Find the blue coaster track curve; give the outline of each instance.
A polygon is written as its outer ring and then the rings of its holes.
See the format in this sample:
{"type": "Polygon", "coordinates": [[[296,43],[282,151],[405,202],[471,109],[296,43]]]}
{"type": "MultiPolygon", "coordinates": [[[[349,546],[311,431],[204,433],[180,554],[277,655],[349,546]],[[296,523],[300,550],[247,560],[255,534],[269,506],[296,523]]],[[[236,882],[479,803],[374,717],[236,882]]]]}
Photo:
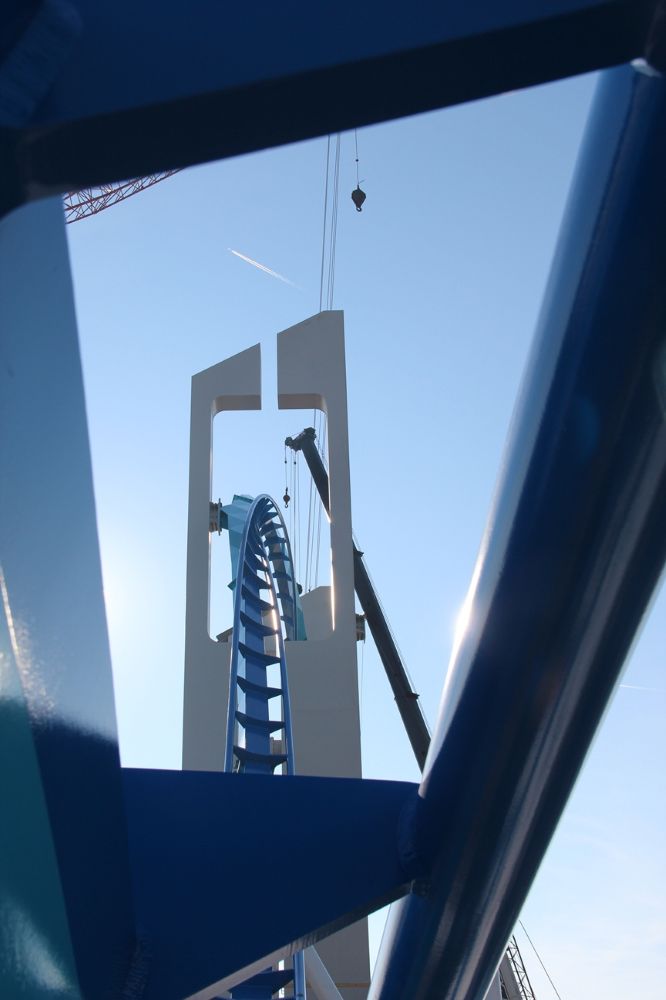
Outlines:
{"type": "MultiPolygon", "coordinates": [[[[226,742],[225,771],[238,773],[271,774],[280,766],[286,774],[294,774],[294,756],[285,649],[285,640],[305,639],[294,565],[287,529],[277,503],[266,493],[254,498],[236,496],[226,511],[234,569],[234,610],[226,742]],[[242,525],[239,543],[234,537],[234,525],[242,525]],[[276,749],[273,733],[282,734],[281,746],[276,749]],[[280,710],[271,712],[270,703],[279,700],[280,710]]],[[[232,988],[233,1000],[268,1000],[293,977],[289,970],[268,970],[232,988]]],[[[293,957],[294,1000],[305,1000],[306,995],[303,951],[293,957]]]]}

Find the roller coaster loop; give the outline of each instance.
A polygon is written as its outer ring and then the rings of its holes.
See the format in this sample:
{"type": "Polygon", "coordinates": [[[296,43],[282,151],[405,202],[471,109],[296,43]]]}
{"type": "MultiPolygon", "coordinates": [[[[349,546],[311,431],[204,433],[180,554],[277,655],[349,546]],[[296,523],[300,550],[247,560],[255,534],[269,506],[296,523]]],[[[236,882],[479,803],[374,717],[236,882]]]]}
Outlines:
{"type": "MultiPolygon", "coordinates": [[[[285,642],[306,638],[290,544],[285,524],[277,504],[270,496],[263,494],[255,498],[236,496],[232,504],[225,508],[234,572],[234,606],[225,771],[272,775],[277,767],[287,774],[294,774],[294,758],[285,651],[285,642]],[[280,732],[283,737],[278,741],[272,735],[280,732]],[[280,710],[271,710],[271,704],[278,706],[280,710]]],[[[267,970],[233,988],[231,997],[247,1000],[267,1000],[293,976],[290,970],[267,970]]],[[[293,959],[294,1000],[305,999],[304,953],[298,952],[293,959]]]]}

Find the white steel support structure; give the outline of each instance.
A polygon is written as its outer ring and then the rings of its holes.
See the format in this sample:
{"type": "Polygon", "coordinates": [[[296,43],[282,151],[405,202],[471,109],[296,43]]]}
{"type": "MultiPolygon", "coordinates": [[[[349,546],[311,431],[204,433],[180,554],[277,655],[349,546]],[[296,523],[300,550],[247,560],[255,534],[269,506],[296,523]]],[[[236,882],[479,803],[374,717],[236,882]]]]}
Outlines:
{"type": "Polygon", "coordinates": [[[361,761],[356,649],[353,561],[343,314],[337,311],[322,313],[278,334],[278,404],[281,409],[320,409],[327,414],[330,509],[331,567],[331,588],[319,588],[302,598],[308,641],[287,650],[298,773],[325,776],[361,777],[361,761]]]}
{"type": "MultiPolygon", "coordinates": [[[[333,311],[319,314],[280,333],[277,339],[278,362],[278,404],[281,409],[319,409],[327,414],[330,495],[331,587],[318,588],[302,598],[307,640],[286,644],[296,768],[298,774],[335,777],[361,777],[361,766],[348,436],[343,312],[333,311]]],[[[225,719],[229,693],[229,643],[213,641],[209,634],[210,557],[209,507],[211,499],[212,420],[222,410],[261,409],[261,351],[257,345],[192,377],[192,392],[187,572],[183,760],[184,769],[219,770],[224,769],[225,719]]],[[[317,950],[344,1000],[365,1000],[370,980],[367,924],[365,920],[319,943],[317,950]]],[[[311,994],[318,997],[317,984],[310,981],[311,994]]]]}
{"type": "Polygon", "coordinates": [[[209,633],[210,575],[210,519],[213,425],[214,416],[225,410],[256,410],[261,408],[261,362],[259,344],[195,375],[192,380],[186,595],[184,710],[183,727],[183,769],[188,770],[224,770],[225,723],[229,692],[229,644],[213,641],[209,633]]]}

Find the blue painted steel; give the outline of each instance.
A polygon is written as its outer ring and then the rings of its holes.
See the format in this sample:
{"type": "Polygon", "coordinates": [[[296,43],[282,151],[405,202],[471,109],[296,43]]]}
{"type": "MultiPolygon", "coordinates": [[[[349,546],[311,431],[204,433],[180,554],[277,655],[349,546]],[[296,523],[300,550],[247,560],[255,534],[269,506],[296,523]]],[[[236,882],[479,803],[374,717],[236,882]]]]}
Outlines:
{"type": "MultiPolygon", "coordinates": [[[[234,610],[225,769],[250,774],[272,774],[275,768],[285,764],[287,774],[294,774],[294,753],[284,636],[293,641],[306,638],[288,533],[279,507],[270,496],[261,495],[255,499],[236,496],[231,506],[224,509],[229,528],[233,570],[234,610]],[[268,667],[279,663],[279,688],[268,686],[268,667]],[[272,747],[272,733],[282,731],[283,750],[277,753],[272,747]],[[279,697],[281,710],[271,718],[269,703],[279,697]],[[263,605],[261,591],[269,591],[269,611],[263,605]],[[244,735],[243,746],[237,743],[240,729],[244,735]],[[239,711],[239,699],[244,699],[245,711],[239,711]],[[242,534],[238,531],[244,518],[242,534]]],[[[231,996],[250,1000],[271,1000],[274,982],[267,972],[249,982],[240,983],[231,996]]],[[[306,989],[303,951],[293,955],[294,1000],[305,1000],[306,989]]]]}
{"type": "Polygon", "coordinates": [[[508,456],[469,598],[469,626],[448,671],[439,720],[413,815],[403,828],[405,849],[422,868],[422,890],[394,907],[373,980],[372,1000],[483,997],[610,696],[625,657],[664,565],[666,550],[666,80],[627,68],[607,73],[601,82],[564,222],[508,456]]]}
{"type": "Polygon", "coordinates": [[[95,0],[72,0],[59,6],[78,12],[82,28],[78,46],[58,76],[49,98],[34,110],[33,122],[51,127],[58,122],[135,108],[302,74],[355,61],[385,57],[484,34],[529,27],[544,21],[559,21],[593,11],[613,25],[621,12],[626,15],[627,3],[605,0],[541,0],[537,10],[531,0],[511,0],[496,4],[462,4],[456,0],[443,0],[438,4],[417,0],[411,4],[408,18],[401,4],[367,0],[362,16],[353,0],[322,0],[316,5],[290,0],[278,7],[264,0],[251,12],[243,5],[224,5],[208,0],[198,0],[196,11],[172,0],[147,0],[141,5],[95,0]],[[115,59],[104,63],[104,72],[100,72],[100,54],[113,45],[115,59]],[[123,30],[131,18],[132,34],[123,30]],[[123,26],[109,38],[113,25],[123,26]]]}
{"type": "Polygon", "coordinates": [[[72,943],[58,865],[28,711],[21,687],[20,672],[12,646],[12,624],[4,607],[0,606],[0,787],[0,800],[3,804],[4,819],[0,826],[0,997],[42,1000],[46,989],[57,986],[71,1000],[81,998],[72,943]]]}
{"type": "Polygon", "coordinates": [[[104,0],[51,0],[39,5],[30,39],[15,37],[9,80],[0,73],[0,104],[7,129],[0,142],[5,189],[3,211],[25,199],[208,160],[431,109],[619,63],[646,54],[653,0],[506,0],[502,3],[416,0],[408,6],[388,0],[321,0],[317,4],[296,0],[277,5],[264,0],[252,6],[204,0],[185,6],[175,0],[146,0],[142,4],[104,0]],[[58,11],[62,31],[51,31],[44,10],[58,11]],[[224,121],[224,128],[211,128],[212,121],[224,121]]]}
{"type": "MultiPolygon", "coordinates": [[[[231,1000],[272,1000],[273,995],[293,982],[294,976],[292,969],[285,970],[272,970],[256,974],[241,984],[230,989],[231,1000]]],[[[283,1000],[298,1000],[293,994],[289,996],[282,994],[283,1000]]]]}
{"type": "Polygon", "coordinates": [[[146,954],[151,956],[151,971],[141,1000],[178,1000],[221,980],[232,984],[231,976],[240,971],[248,977],[264,970],[268,962],[294,953],[405,893],[413,873],[401,861],[396,833],[400,816],[416,796],[417,785],[407,783],[306,777],[123,769],[137,922],[146,954]]]}
{"type": "Polygon", "coordinates": [[[130,972],[135,940],[110,657],[106,627],[84,397],[62,206],[59,200],[34,205],[0,221],[0,291],[3,359],[0,382],[3,418],[0,422],[0,619],[0,722],[5,753],[0,756],[0,784],[9,797],[2,800],[2,834],[0,966],[4,973],[19,966],[24,978],[0,991],[4,997],[29,995],[30,987],[81,993],[87,1000],[120,994],[130,972]],[[45,483],[48,495],[49,527],[42,531],[45,483]]]}
{"type": "Polygon", "coordinates": [[[229,507],[224,508],[230,528],[230,541],[234,574],[234,610],[225,765],[226,771],[243,771],[249,773],[272,773],[275,767],[286,764],[288,773],[294,774],[293,745],[283,631],[278,622],[283,621],[286,638],[292,641],[305,638],[288,534],[279,508],[273,499],[265,494],[254,499],[237,495],[229,507]],[[275,754],[271,748],[272,732],[283,731],[284,752],[275,754]],[[268,667],[279,664],[279,685],[268,685],[268,667]],[[280,712],[270,717],[269,702],[280,697],[280,712]],[[261,595],[266,592],[270,598],[267,602],[261,595]],[[244,701],[244,711],[239,708],[239,701],[244,701]],[[241,729],[244,742],[239,743],[241,729]],[[273,647],[266,652],[266,643],[273,647]]]}

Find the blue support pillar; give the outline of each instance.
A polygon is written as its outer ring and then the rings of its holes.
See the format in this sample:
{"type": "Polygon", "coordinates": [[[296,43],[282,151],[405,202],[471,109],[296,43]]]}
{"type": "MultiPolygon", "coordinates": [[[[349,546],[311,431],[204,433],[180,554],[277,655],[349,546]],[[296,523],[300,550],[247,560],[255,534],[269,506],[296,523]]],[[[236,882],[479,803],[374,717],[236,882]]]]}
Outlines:
{"type": "Polygon", "coordinates": [[[394,907],[373,980],[372,1000],[483,998],[586,754],[663,567],[666,554],[666,80],[654,71],[625,68],[608,72],[602,79],[573,185],[502,478],[477,565],[468,603],[469,625],[449,665],[439,719],[413,816],[405,826],[406,848],[424,876],[418,892],[394,907]]]}
{"type": "Polygon", "coordinates": [[[0,372],[0,732],[0,792],[4,819],[0,825],[0,995],[11,997],[53,994],[95,999],[119,994],[131,975],[135,946],[125,819],[122,798],[111,667],[105,617],[83,387],[62,204],[59,198],[23,208],[0,221],[0,314],[2,349],[0,372]]]}

